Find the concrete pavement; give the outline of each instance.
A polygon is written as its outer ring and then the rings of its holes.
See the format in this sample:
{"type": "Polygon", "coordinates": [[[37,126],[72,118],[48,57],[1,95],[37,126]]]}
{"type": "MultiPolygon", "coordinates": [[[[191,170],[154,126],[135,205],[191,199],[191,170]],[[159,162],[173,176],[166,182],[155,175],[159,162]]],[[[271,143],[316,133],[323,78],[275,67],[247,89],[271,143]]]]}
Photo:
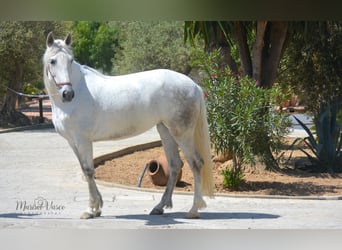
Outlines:
{"type": "MultiPolygon", "coordinates": [[[[80,220],[79,216],[86,209],[88,201],[88,194],[87,185],[82,179],[81,170],[76,158],[66,141],[51,129],[44,130],[26,131],[0,134],[0,228],[115,228],[119,229],[130,228],[176,228],[199,229],[203,228],[244,229],[268,229],[272,228],[293,229],[299,229],[308,228],[313,229],[342,228],[342,201],[335,199],[320,200],[247,198],[218,196],[213,199],[206,199],[208,207],[202,211],[202,218],[194,220],[184,218],[192,204],[192,195],[173,194],[173,208],[166,210],[163,216],[152,216],[148,215],[150,211],[159,201],[161,197],[161,192],[150,192],[98,185],[104,199],[103,216],[90,220],[80,220]]],[[[126,140],[94,143],[94,157],[134,145],[158,140],[159,138],[155,128],[143,134],[126,140]]]]}

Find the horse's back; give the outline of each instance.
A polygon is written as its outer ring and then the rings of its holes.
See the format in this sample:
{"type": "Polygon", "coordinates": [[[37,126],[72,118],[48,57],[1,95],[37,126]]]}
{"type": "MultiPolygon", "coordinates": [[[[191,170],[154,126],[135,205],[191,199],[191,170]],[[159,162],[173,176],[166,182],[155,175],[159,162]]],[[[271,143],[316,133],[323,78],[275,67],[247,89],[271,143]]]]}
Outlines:
{"type": "Polygon", "coordinates": [[[201,89],[192,79],[185,75],[168,69],[157,69],[153,70],[147,71],[124,75],[111,77],[103,77],[102,80],[98,79],[97,83],[91,82],[87,84],[96,100],[96,101],[101,102],[103,106],[109,105],[111,108],[125,110],[123,109],[135,107],[139,110],[139,107],[153,109],[157,108],[149,105],[158,106],[169,105],[177,101],[188,101],[198,99],[198,95],[201,91],[201,89]]]}
{"type": "Polygon", "coordinates": [[[196,121],[200,111],[201,99],[203,98],[203,94],[202,90],[192,79],[185,75],[174,71],[161,69],[163,70],[158,70],[150,72],[157,75],[159,74],[160,87],[151,98],[155,99],[156,106],[156,110],[158,110],[158,117],[162,123],[174,132],[174,134],[180,134],[180,131],[192,127],[196,121]]]}
{"type": "Polygon", "coordinates": [[[172,70],[166,69],[156,69],[152,70],[135,73],[119,76],[116,77],[120,80],[119,81],[123,80],[124,84],[131,84],[144,85],[150,87],[154,87],[159,88],[164,86],[165,87],[169,86],[178,89],[182,89],[188,87],[193,87],[198,86],[192,79],[185,75],[181,73],[172,70]]]}
{"type": "MultiPolygon", "coordinates": [[[[149,103],[153,105],[158,107],[163,113],[167,112],[170,113],[173,109],[177,109],[178,112],[181,107],[190,106],[194,103],[198,103],[199,99],[202,94],[202,90],[192,79],[185,75],[171,70],[165,69],[158,69],[149,71],[138,73],[140,80],[138,85],[143,85],[141,94],[146,96],[149,100],[149,103]]],[[[153,106],[149,108],[154,109],[153,106]]]]}
{"type": "Polygon", "coordinates": [[[137,84],[141,86],[149,92],[154,95],[160,96],[167,99],[177,99],[189,97],[201,88],[189,77],[181,73],[167,69],[158,69],[133,74],[131,75],[126,75],[134,78],[132,79],[136,78],[137,84]]]}
{"type": "Polygon", "coordinates": [[[125,138],[142,133],[161,122],[168,126],[173,126],[173,123],[183,124],[186,117],[191,117],[192,113],[196,113],[199,106],[199,97],[201,91],[197,84],[185,75],[171,70],[163,69],[158,69],[137,73],[112,77],[97,75],[88,72],[85,74],[86,82],[94,104],[87,103],[89,109],[88,116],[92,118],[93,123],[92,128],[89,132],[91,140],[118,139],[125,138]]]}

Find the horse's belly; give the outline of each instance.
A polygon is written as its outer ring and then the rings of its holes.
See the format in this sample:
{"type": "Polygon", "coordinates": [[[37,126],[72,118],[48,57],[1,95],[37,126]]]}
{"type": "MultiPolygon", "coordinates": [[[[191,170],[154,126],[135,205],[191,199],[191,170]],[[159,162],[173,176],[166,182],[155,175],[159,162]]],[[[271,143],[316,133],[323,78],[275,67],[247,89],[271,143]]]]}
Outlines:
{"type": "Polygon", "coordinates": [[[131,127],[125,130],[117,130],[111,131],[111,133],[105,132],[107,133],[97,133],[92,139],[92,141],[96,141],[113,140],[119,140],[129,138],[143,133],[152,128],[153,126],[149,127],[147,127],[143,129],[137,129],[133,127],[131,127]]]}
{"type": "Polygon", "coordinates": [[[111,140],[115,140],[124,139],[138,135],[150,129],[157,124],[157,120],[152,117],[150,118],[146,117],[142,120],[133,116],[125,119],[105,119],[97,125],[94,131],[92,141],[111,140]]]}

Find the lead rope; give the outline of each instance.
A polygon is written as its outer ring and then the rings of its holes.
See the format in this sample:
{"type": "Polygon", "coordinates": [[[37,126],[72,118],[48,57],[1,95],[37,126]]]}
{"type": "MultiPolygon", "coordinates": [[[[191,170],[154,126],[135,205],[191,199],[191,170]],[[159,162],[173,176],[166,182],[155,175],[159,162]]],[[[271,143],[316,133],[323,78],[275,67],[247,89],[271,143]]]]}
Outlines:
{"type": "MultiPolygon", "coordinates": [[[[20,92],[17,91],[3,84],[0,84],[0,86],[1,86],[14,93],[20,96],[28,97],[33,98],[45,98],[59,95],[58,93],[52,94],[51,95],[47,94],[27,94],[20,92]]],[[[48,68],[48,65],[46,68],[46,73],[48,77],[49,72],[54,82],[57,86],[68,85],[72,85],[69,83],[63,83],[57,84],[54,77],[48,68]]]]}
{"type": "MultiPolygon", "coordinates": [[[[1,86],[18,95],[21,96],[33,98],[46,98],[50,96],[51,95],[41,94],[27,94],[20,92],[16,91],[9,87],[2,84],[0,84],[1,86]]],[[[52,94],[55,95],[59,95],[57,94],[52,94]]]]}

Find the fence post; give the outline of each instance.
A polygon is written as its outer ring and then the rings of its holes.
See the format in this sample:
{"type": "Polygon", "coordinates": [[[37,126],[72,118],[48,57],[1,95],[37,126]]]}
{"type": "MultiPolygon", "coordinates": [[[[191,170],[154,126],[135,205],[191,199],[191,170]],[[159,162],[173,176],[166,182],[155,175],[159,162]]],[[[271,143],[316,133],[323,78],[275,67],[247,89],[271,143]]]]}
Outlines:
{"type": "Polygon", "coordinates": [[[43,98],[40,97],[39,100],[39,116],[40,114],[39,119],[39,123],[44,123],[43,110],[43,98]]]}

